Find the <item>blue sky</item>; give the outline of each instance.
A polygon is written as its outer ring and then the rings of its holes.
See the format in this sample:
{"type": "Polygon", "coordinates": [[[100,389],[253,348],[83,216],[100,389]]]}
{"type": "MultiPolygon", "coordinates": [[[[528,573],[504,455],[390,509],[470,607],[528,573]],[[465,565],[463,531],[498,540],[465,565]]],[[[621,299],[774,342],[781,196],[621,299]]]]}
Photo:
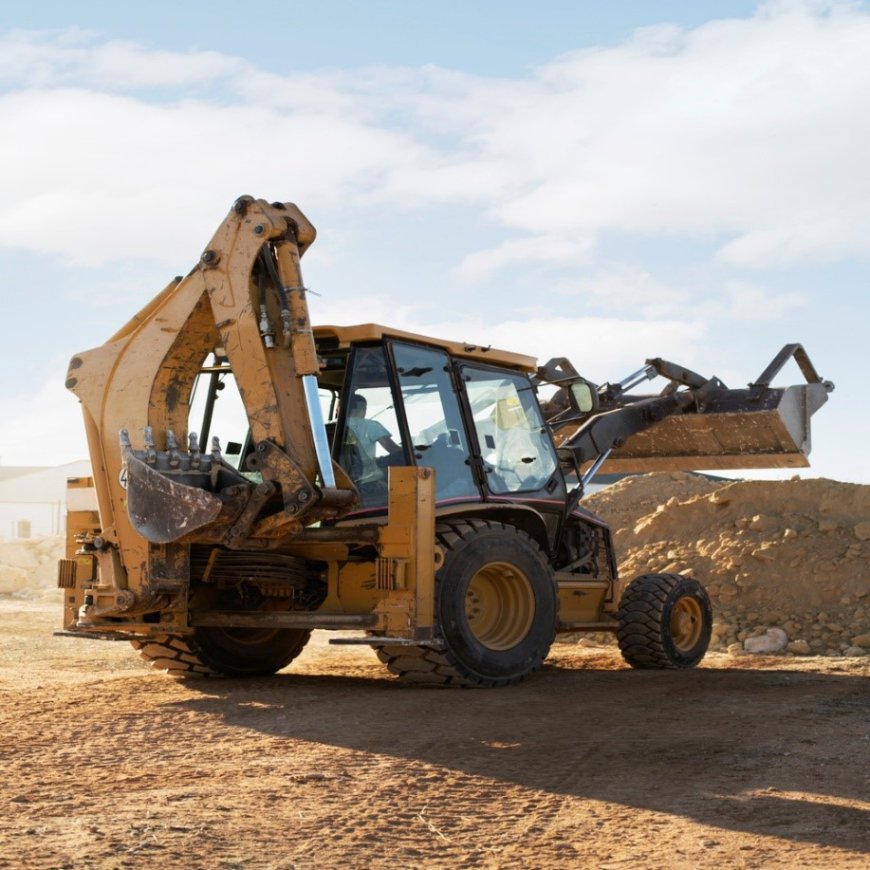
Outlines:
{"type": "Polygon", "coordinates": [[[546,0],[539,4],[494,0],[442,0],[437,5],[417,0],[327,0],[312,4],[274,4],[258,13],[237,2],[202,0],[152,0],[145,8],[133,9],[116,2],[58,2],[51,0],[25,9],[9,4],[0,13],[2,28],[50,29],[83,28],[111,38],[135,41],[173,51],[213,50],[250,59],[263,69],[279,73],[328,67],[351,68],[376,64],[418,66],[429,64],[490,76],[519,74],[558,55],[584,47],[618,44],[639,27],[672,22],[694,27],[714,18],[751,14],[759,4],[748,0],[732,0],[726,3],[703,0],[619,0],[610,4],[592,0],[546,0]]]}
{"type": "Polygon", "coordinates": [[[354,3],[326,0],[310,8],[280,3],[256,13],[238,3],[45,3],[0,9],[0,288],[8,327],[0,355],[7,378],[0,404],[0,463],[55,464],[84,456],[75,400],[61,388],[70,354],[101,342],[173,276],[187,271],[237,195],[296,201],[318,228],[319,238],[303,263],[307,283],[321,294],[311,305],[316,322],[372,321],[546,356],[566,355],[593,380],[618,380],[650,356],[664,356],[739,387],[755,377],[784,342],[801,341],[837,390],[815,420],[811,474],[870,483],[866,390],[870,173],[870,8],[867,4],[802,0],[739,2],[354,3]]]}

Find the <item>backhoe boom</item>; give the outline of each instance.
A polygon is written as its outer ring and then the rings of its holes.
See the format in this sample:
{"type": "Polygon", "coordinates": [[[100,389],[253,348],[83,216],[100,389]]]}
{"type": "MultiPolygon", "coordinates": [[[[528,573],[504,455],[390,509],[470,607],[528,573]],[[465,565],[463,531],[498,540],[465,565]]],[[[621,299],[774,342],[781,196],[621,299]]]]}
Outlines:
{"type": "Polygon", "coordinates": [[[237,547],[250,538],[267,541],[299,530],[303,514],[309,522],[347,510],[355,500],[354,486],[329,458],[314,378],[319,369],[298,259],[315,239],[315,229],[296,206],[239,198],[189,275],[171,284],[106,344],[73,357],[66,384],[82,401],[102,522],[101,545],[97,550],[103,585],[119,593],[131,587],[152,590],[132,606],[129,595],[119,594],[102,605],[110,610],[151,607],[155,596],[177,587],[171,576],[179,570],[173,560],[156,559],[152,545],[200,539],[237,547]],[[205,357],[221,347],[238,382],[257,452],[249,466],[263,477],[259,486],[223,462],[218,441],[202,446],[187,431],[192,388],[205,357]],[[284,506],[264,527],[257,526],[258,508],[277,490],[284,506]],[[123,540],[123,568],[114,548],[123,540]],[[280,330],[280,342],[269,338],[280,330]],[[112,485],[119,478],[125,488],[112,485]],[[141,437],[140,450],[132,443],[141,437]]]}

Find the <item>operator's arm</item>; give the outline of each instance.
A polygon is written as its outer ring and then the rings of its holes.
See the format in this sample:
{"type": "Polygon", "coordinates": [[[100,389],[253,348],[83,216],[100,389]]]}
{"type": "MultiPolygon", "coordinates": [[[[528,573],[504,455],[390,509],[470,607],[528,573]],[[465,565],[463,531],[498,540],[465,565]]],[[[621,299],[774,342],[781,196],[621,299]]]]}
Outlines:
{"type": "Polygon", "coordinates": [[[390,432],[380,421],[369,418],[364,418],[362,424],[365,428],[366,439],[371,446],[373,452],[375,445],[380,445],[390,456],[402,451],[402,447],[394,441],[390,432]]]}
{"type": "Polygon", "coordinates": [[[393,440],[391,435],[388,433],[383,437],[377,439],[377,443],[386,450],[388,454],[393,455],[402,451],[402,447],[393,440]]]}

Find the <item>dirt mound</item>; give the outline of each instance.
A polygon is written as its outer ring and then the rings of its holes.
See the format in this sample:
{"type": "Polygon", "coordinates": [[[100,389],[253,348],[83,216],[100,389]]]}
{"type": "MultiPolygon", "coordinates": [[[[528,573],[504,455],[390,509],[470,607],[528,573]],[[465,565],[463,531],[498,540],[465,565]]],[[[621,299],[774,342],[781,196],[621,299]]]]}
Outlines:
{"type": "Polygon", "coordinates": [[[870,487],[820,479],[806,480],[717,482],[693,474],[649,474],[628,479],[586,499],[584,505],[603,516],[614,527],[621,574],[626,580],[645,572],[691,573],[707,586],[715,608],[714,648],[739,649],[746,638],[762,636],[770,629],[782,629],[792,653],[860,655],[870,650],[870,558],[870,487]]]}
{"type": "Polygon", "coordinates": [[[669,473],[646,474],[628,477],[585,499],[583,505],[607,519],[614,530],[633,528],[641,518],[656,511],[671,499],[685,501],[695,496],[712,493],[731,481],[710,479],[700,475],[677,471],[669,473]]]}
{"type": "Polygon", "coordinates": [[[51,536],[28,539],[0,540],[0,596],[28,599],[59,600],[60,594],[57,588],[57,561],[63,556],[64,546],[64,536],[51,536]]]}

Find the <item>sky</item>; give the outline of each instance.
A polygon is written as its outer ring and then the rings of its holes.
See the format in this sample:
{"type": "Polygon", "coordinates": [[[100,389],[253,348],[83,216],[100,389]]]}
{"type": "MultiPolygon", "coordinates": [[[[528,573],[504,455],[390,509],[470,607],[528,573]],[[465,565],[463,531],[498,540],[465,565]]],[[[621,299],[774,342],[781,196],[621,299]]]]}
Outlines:
{"type": "MultiPolygon", "coordinates": [[[[87,456],[77,400],[62,387],[71,355],[102,343],[175,275],[186,274],[238,195],[296,202],[318,229],[318,240],[302,261],[314,323],[378,322],[429,334],[548,357],[566,356],[594,382],[618,381],[651,357],[665,357],[738,388],[753,380],[785,343],[800,341],[836,392],[814,418],[810,475],[869,483],[867,391],[870,249],[870,3],[827,0],[772,0],[768,2],[572,2],[341,0],[251,8],[222,0],[134,5],[102,2],[3,4],[0,14],[0,292],[6,328],[0,351],[5,386],[0,397],[0,464],[53,466],[87,456]]],[[[792,364],[780,382],[802,382],[792,364]]]]}

